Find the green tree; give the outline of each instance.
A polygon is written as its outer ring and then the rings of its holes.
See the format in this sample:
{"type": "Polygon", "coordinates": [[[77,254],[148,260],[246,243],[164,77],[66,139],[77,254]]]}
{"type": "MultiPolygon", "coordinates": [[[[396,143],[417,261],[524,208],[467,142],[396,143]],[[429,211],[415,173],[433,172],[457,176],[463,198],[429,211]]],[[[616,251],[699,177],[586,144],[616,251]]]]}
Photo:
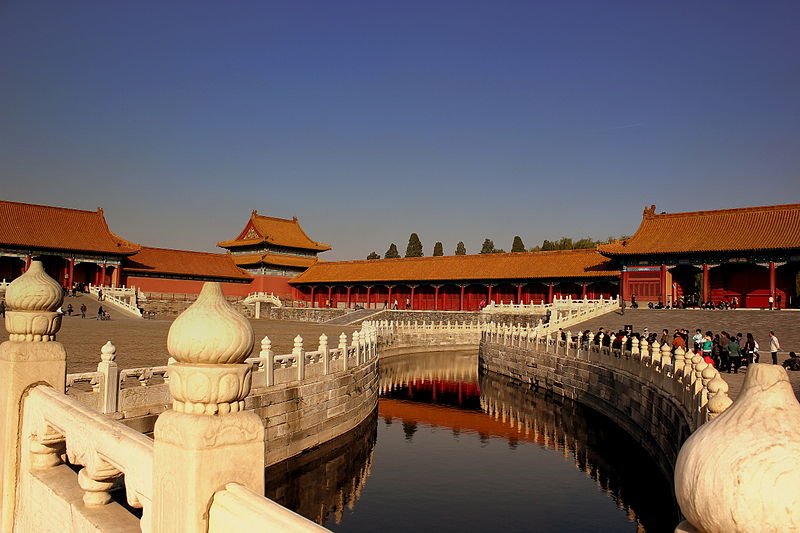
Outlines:
{"type": "Polygon", "coordinates": [[[394,258],[399,258],[400,256],[397,248],[395,244],[393,243],[392,242],[384,257],[387,259],[394,258]]]}
{"type": "Polygon", "coordinates": [[[493,241],[490,239],[486,238],[483,243],[480,253],[481,254],[487,254],[496,253],[496,250],[493,241]]]}
{"type": "Polygon", "coordinates": [[[456,248],[455,253],[455,255],[466,255],[466,249],[464,243],[461,241],[459,241],[456,248]]]}
{"type": "Polygon", "coordinates": [[[423,246],[417,234],[413,232],[410,236],[405,255],[405,257],[423,257],[423,246]]]}
{"type": "Polygon", "coordinates": [[[373,260],[380,259],[380,256],[374,251],[373,251],[365,258],[368,260],[373,260]]]}
{"type": "Polygon", "coordinates": [[[544,240],[542,244],[541,249],[543,251],[547,251],[554,250],[556,249],[555,244],[548,240],[544,240]]]}
{"type": "Polygon", "coordinates": [[[525,246],[520,236],[518,236],[518,235],[514,237],[512,245],[511,252],[525,252],[526,250],[525,246]]]}
{"type": "Polygon", "coordinates": [[[442,242],[436,242],[434,246],[433,252],[433,256],[443,256],[443,246],[442,242]]]}

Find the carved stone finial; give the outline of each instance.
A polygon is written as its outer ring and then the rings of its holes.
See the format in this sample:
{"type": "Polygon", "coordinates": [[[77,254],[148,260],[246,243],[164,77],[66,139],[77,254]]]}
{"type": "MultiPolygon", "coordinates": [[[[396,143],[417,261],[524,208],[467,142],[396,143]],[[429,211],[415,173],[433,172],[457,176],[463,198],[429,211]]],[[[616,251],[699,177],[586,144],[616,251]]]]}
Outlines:
{"type": "Polygon", "coordinates": [[[225,299],[219,283],[207,281],[195,302],[175,320],[170,328],[167,343],[169,352],[178,362],[170,366],[169,386],[175,411],[191,414],[217,415],[241,411],[244,407],[244,399],[250,391],[252,375],[250,365],[242,364],[253,348],[254,340],[253,330],[248,321],[231,307],[225,299]]]}
{"type": "Polygon", "coordinates": [[[114,361],[116,357],[116,347],[110,342],[112,341],[107,341],[101,349],[101,360],[107,362],[114,361]]]}
{"type": "Polygon", "coordinates": [[[170,328],[167,343],[168,352],[180,363],[220,364],[235,364],[243,362],[251,351],[254,343],[254,335],[250,323],[225,300],[220,284],[216,282],[206,282],[196,301],[175,320],[170,328]]]}
{"type": "Polygon", "coordinates": [[[54,312],[61,306],[63,299],[63,291],[60,285],[44,271],[41,261],[32,261],[26,272],[10,284],[6,291],[5,298],[8,309],[5,319],[5,326],[11,341],[26,341],[30,342],[55,340],[55,335],[61,327],[61,314],[54,312]]]}
{"type": "Polygon", "coordinates": [[[675,469],[675,491],[682,513],[697,530],[709,533],[736,531],[792,531],[800,528],[800,460],[800,427],[796,423],[800,416],[800,408],[785,370],[781,367],[767,364],[755,364],[748,368],[742,391],[735,402],[721,414],[694,432],[680,450],[675,469]]]}
{"type": "Polygon", "coordinates": [[[271,349],[272,344],[271,341],[268,336],[265,335],[261,342],[261,355],[264,356],[264,354],[269,352],[271,349]]]}

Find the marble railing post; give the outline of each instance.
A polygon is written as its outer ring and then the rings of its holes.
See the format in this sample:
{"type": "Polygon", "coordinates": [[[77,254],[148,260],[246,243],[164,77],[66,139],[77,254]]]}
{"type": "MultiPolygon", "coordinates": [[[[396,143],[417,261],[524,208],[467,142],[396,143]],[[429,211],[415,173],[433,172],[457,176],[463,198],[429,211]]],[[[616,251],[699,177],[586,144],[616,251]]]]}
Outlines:
{"type": "Polygon", "coordinates": [[[342,370],[348,370],[348,357],[347,336],[343,331],[339,338],[339,357],[342,358],[343,364],[342,370]]]}
{"type": "Polygon", "coordinates": [[[170,366],[171,377],[169,387],[173,400],[172,409],[161,414],[156,422],[154,433],[153,532],[160,533],[179,531],[189,533],[206,533],[208,529],[208,510],[214,494],[228,483],[236,482],[260,494],[264,494],[265,432],[261,418],[252,411],[244,411],[244,400],[251,388],[253,366],[244,363],[254,344],[253,332],[249,322],[226,302],[219,283],[206,283],[196,301],[173,322],[168,335],[167,349],[177,362],[170,366]]]}
{"type": "Polygon", "coordinates": [[[296,361],[297,367],[297,379],[302,381],[305,377],[305,351],[303,345],[303,340],[301,336],[297,335],[294,339],[294,343],[292,353],[296,361]]]}
{"type": "Polygon", "coordinates": [[[114,413],[118,411],[119,386],[120,386],[119,378],[120,372],[117,364],[115,360],[116,356],[116,348],[109,340],[101,349],[101,361],[98,365],[99,381],[98,385],[101,396],[100,408],[101,412],[105,414],[114,413]]]}
{"type": "Polygon", "coordinates": [[[322,333],[319,338],[319,344],[318,348],[323,364],[323,375],[328,375],[330,372],[330,363],[328,345],[328,339],[326,333],[322,333]]]}
{"type": "Polygon", "coordinates": [[[61,315],[55,312],[62,305],[63,293],[60,285],[46,274],[40,261],[32,261],[24,274],[8,285],[5,295],[7,310],[5,317],[5,326],[10,338],[0,345],[0,375],[3,381],[0,390],[0,496],[0,531],[12,531],[18,484],[19,453],[21,434],[21,403],[26,391],[33,385],[47,385],[63,394],[66,384],[66,353],[61,343],[55,341],[61,322],[61,315]]]}
{"type": "Polygon", "coordinates": [[[261,349],[259,354],[260,362],[260,366],[262,366],[265,373],[265,382],[266,386],[270,386],[274,385],[274,361],[273,356],[274,354],[271,348],[271,341],[267,335],[261,340],[261,349]]]}

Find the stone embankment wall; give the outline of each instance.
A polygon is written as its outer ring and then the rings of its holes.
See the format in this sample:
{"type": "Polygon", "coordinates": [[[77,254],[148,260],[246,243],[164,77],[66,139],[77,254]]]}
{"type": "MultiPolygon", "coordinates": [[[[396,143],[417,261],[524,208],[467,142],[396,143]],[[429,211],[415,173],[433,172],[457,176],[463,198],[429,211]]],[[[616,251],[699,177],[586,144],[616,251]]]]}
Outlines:
{"type": "Polygon", "coordinates": [[[417,353],[472,350],[477,349],[480,341],[480,330],[476,329],[460,331],[456,330],[437,330],[391,334],[384,337],[381,342],[379,349],[381,358],[417,353]]]}
{"type": "Polygon", "coordinates": [[[262,304],[261,315],[264,318],[280,320],[316,322],[324,322],[345,314],[347,310],[341,309],[313,308],[305,308],[283,307],[279,308],[262,304]]]}
{"type": "MultiPolygon", "coordinates": [[[[193,304],[196,299],[196,295],[179,295],[179,299],[172,299],[168,298],[160,299],[149,298],[146,300],[139,300],[139,306],[143,312],[154,312],[156,319],[163,318],[167,318],[171,319],[177,316],[193,304]]],[[[250,316],[253,312],[251,308],[242,304],[242,298],[228,297],[227,300],[235,309],[246,316],[250,316]]]]}
{"type": "Polygon", "coordinates": [[[639,442],[671,480],[679,449],[694,429],[692,417],[678,399],[668,394],[654,383],[635,374],[610,367],[602,362],[568,355],[538,352],[524,346],[511,346],[483,339],[479,349],[479,362],[481,369],[514,378],[530,385],[579,402],[605,415],[639,442]]]}

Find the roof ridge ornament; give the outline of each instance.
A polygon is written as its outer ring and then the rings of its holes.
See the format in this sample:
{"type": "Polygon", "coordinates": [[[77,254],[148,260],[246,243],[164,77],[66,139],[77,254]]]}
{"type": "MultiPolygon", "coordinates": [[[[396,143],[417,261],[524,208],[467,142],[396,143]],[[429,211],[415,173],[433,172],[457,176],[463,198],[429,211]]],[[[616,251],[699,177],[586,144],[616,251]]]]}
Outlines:
{"type": "Polygon", "coordinates": [[[645,206],[643,213],[643,218],[653,218],[655,215],[656,205],[652,203],[649,207],[645,206]]]}

